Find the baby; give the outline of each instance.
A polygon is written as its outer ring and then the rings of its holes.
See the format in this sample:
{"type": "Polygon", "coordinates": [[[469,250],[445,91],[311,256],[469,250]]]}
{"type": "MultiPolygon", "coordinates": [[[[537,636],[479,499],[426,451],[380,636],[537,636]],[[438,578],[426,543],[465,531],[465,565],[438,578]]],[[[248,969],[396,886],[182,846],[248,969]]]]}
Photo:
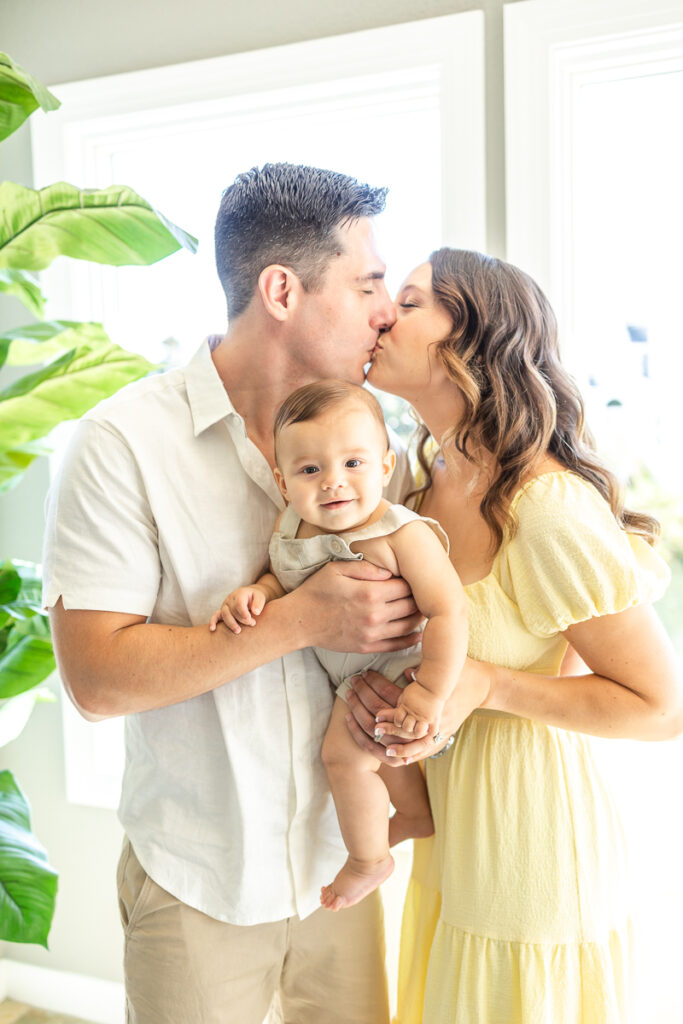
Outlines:
{"type": "Polygon", "coordinates": [[[322,888],[321,904],[334,911],[358,902],[390,876],[394,865],[389,846],[409,836],[429,835],[434,831],[425,784],[419,764],[391,769],[357,746],[347,729],[345,697],[351,676],[371,667],[404,686],[392,723],[417,738],[437,735],[443,707],[459,676],[467,651],[466,598],[459,578],[447,555],[448,540],[437,523],[383,499],[382,492],[394,472],[396,457],[391,450],[381,408],[369,391],[357,385],[333,379],[300,387],[280,406],[275,423],[275,478],[288,505],[277,521],[269,550],[270,570],[255,583],[232,591],[210,621],[211,630],[222,620],[235,634],[245,625],[254,626],[266,602],[281,597],[330,560],[366,559],[409,582],[417,606],[427,620],[421,645],[390,655],[345,654],[315,648],[338,693],[322,750],[322,754],[349,858],[331,884],[322,888]],[[419,666],[408,686],[403,672],[411,666],[419,666]],[[387,828],[390,800],[396,811],[387,828]]]}

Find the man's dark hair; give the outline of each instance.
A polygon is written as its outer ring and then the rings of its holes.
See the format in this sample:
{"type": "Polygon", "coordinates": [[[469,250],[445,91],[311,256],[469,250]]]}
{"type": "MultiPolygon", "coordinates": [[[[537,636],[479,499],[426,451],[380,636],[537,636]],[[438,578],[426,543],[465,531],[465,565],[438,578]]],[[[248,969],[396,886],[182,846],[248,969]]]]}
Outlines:
{"type": "Polygon", "coordinates": [[[227,299],[229,318],[238,317],[249,305],[262,270],[271,264],[281,264],[292,269],[308,292],[320,287],[330,261],[343,252],[338,229],[360,218],[377,215],[384,209],[387,189],[370,187],[345,174],[307,166],[275,163],[253,168],[238,176],[223,194],[215,226],[215,247],[217,271],[227,299]]]}

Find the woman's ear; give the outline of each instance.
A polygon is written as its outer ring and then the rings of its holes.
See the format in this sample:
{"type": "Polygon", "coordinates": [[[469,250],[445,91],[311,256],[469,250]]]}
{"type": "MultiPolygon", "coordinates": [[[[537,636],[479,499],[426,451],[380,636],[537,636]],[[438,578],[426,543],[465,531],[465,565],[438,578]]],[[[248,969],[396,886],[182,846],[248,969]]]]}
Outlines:
{"type": "Polygon", "coordinates": [[[277,466],[273,470],[276,482],[279,489],[285,501],[289,501],[287,490],[284,478],[281,472],[277,466]]]}
{"type": "Polygon", "coordinates": [[[266,311],[275,319],[281,322],[286,321],[290,315],[297,298],[301,285],[297,275],[289,268],[283,265],[273,264],[263,269],[258,280],[258,289],[266,311]]]}
{"type": "Polygon", "coordinates": [[[395,469],[397,459],[396,458],[396,454],[390,447],[383,458],[383,486],[387,486],[392,476],[395,469]]]}

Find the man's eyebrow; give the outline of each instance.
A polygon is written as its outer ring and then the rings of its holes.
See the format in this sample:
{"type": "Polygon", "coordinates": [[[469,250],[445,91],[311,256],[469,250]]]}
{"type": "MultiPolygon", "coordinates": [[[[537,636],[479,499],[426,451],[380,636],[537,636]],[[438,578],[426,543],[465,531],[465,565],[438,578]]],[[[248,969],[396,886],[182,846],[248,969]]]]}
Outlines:
{"type": "Polygon", "coordinates": [[[364,282],[374,280],[384,280],[385,276],[385,270],[380,271],[378,270],[356,278],[357,282],[364,282]]]}

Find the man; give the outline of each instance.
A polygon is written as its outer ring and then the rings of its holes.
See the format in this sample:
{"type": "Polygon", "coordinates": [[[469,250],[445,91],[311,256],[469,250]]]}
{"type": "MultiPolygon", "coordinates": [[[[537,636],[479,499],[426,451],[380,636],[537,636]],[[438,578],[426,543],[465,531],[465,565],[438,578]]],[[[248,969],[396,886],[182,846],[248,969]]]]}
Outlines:
{"type": "Polygon", "coordinates": [[[309,645],[368,652],[403,648],[414,641],[419,618],[405,583],[363,562],[330,564],[289,596],[268,605],[257,626],[236,636],[222,627],[213,635],[206,623],[228,590],[257,578],[265,566],[270,533],[283,504],[272,475],[274,412],[288,393],[304,383],[334,375],[359,382],[379,334],[393,324],[394,313],[373,239],[371,218],[383,210],[386,192],[329,171],[278,164],[241,174],[223,196],[216,224],[216,262],[228,304],[229,330],[213,352],[205,342],[188,366],[131,385],[87,415],[80,424],[50,500],[45,558],[45,588],[60,671],[71,698],[88,718],[125,714],[127,758],[120,815],[127,837],[119,866],[119,897],[126,939],[125,970],[130,1024],[260,1024],[277,992],[286,1023],[381,1024],[388,1019],[379,900],[370,898],[340,915],[319,909],[319,886],[334,875],[345,857],[319,753],[333,697],[309,645]]]}

